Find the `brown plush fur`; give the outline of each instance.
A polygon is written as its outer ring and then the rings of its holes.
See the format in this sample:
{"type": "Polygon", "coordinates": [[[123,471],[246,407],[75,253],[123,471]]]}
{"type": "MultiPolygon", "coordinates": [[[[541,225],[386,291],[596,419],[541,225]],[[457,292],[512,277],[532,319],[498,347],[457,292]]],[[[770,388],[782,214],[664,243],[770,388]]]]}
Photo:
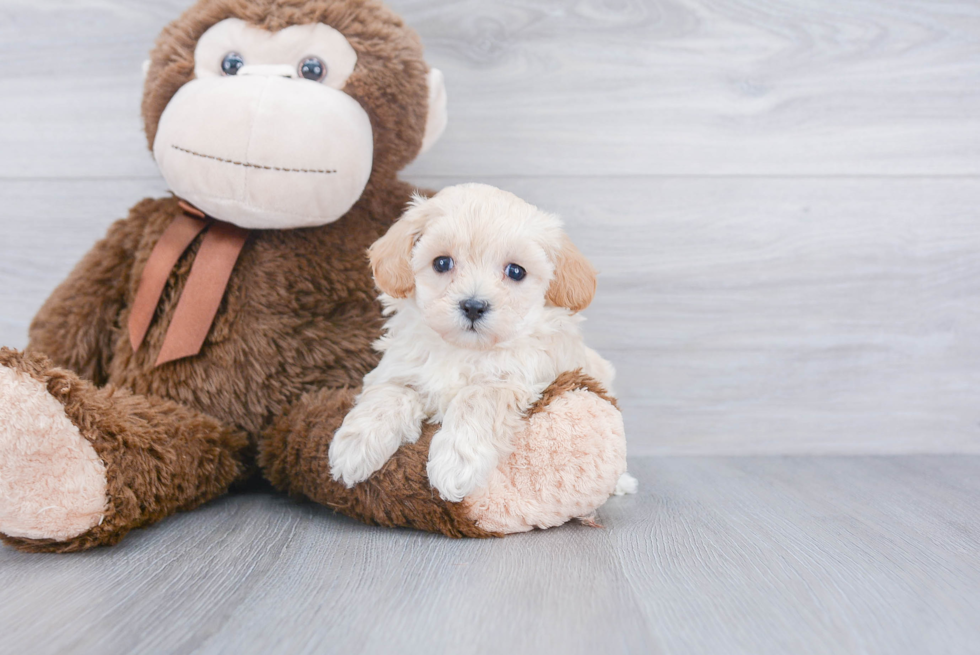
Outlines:
{"type": "Polygon", "coordinates": [[[355,393],[351,391],[339,393],[324,390],[303,400],[279,421],[260,453],[260,463],[268,478],[276,487],[306,497],[366,523],[390,527],[408,527],[437,532],[453,537],[485,537],[493,535],[480,529],[467,517],[463,505],[444,502],[429,484],[426,474],[428,446],[436,427],[427,424],[418,443],[403,446],[385,466],[365,481],[350,489],[331,478],[328,451],[334,433],[353,404],[355,393]]]}
{"type": "Polygon", "coordinates": [[[40,544],[18,539],[11,543],[28,550],[70,550],[117,541],[130,529],[224,493],[231,483],[251,470],[248,461],[274,419],[288,413],[293,404],[316,391],[319,397],[357,385],[378,360],[371,344],[379,335],[383,320],[364,252],[398,215],[413,189],[397,182],[362,198],[344,218],[330,225],[312,229],[254,232],[242,253],[213,326],[199,356],[153,367],[198,245],[192,245],[174,269],[142,348],[133,353],[124,329],[142,269],[155,242],[179,210],[176,199],[146,200],[134,207],[128,219],[116,223],[42,308],[31,327],[29,353],[47,355],[59,369],[39,365],[42,374],[72,381],[72,389],[81,404],[68,416],[95,445],[107,466],[110,490],[122,486],[141,515],[110,515],[102,526],[67,544],[40,544]],[[147,446],[181,453],[180,464],[206,471],[217,453],[209,451],[209,441],[226,443],[231,432],[252,443],[248,450],[236,442],[225,454],[238,462],[231,478],[199,479],[199,489],[153,489],[140,481],[178,484],[177,471],[165,468],[174,458],[159,460],[146,455],[147,446]],[[156,502],[142,496],[141,490],[171,500],[156,502]],[[185,491],[196,499],[190,506],[182,501],[185,491]],[[105,453],[115,446],[132,452],[105,453]],[[89,381],[81,381],[70,370],[77,371],[89,381]]]}
{"type": "MultiPolygon", "coordinates": [[[[109,231],[50,297],[31,325],[27,354],[3,350],[0,363],[25,372],[44,383],[107,466],[109,511],[100,525],[67,542],[4,538],[6,542],[27,551],[70,551],[115,543],[130,530],[215,498],[255,470],[255,452],[267,477],[279,488],[304,495],[369,523],[418,527],[454,536],[489,536],[466,517],[462,506],[444,503],[430,488],[424,472],[430,427],[422,441],[401,451],[379,474],[352,491],[331,480],[326,450],[364,376],[379,360],[371,346],[383,322],[365,252],[405,209],[413,189],[396,179],[397,171],[417,155],[424,130],[426,107],[425,66],[418,37],[375,0],[201,0],[164,31],[153,54],[142,104],[148,140],[152,144],[159,117],[173,94],[192,77],[195,40],[211,25],[233,15],[274,31],[293,24],[322,21],[344,32],[358,53],[358,64],[345,90],[359,101],[371,118],[375,139],[374,172],[361,198],[343,218],[329,225],[309,229],[253,231],[243,249],[200,355],[153,367],[200,242],[193,243],[173,270],[142,346],[134,353],[124,329],[148,255],[166,227],[181,212],[176,198],[143,200],[109,231]]],[[[575,378],[559,385],[587,384],[575,378]]]]}
{"type": "Polygon", "coordinates": [[[525,415],[531,416],[545,410],[552,402],[562,395],[570,391],[581,390],[589,391],[619,409],[618,401],[595,379],[583,373],[582,368],[574,371],[561,373],[549,387],[543,392],[541,397],[531,407],[525,415]]]}
{"type": "Polygon", "coordinates": [[[198,356],[153,367],[200,242],[193,243],[172,272],[143,345],[134,354],[124,330],[147,257],[165,228],[181,211],[175,198],[140,201],[125,220],[117,222],[46,302],[32,323],[28,350],[40,376],[71,380],[73,403],[69,415],[104,458],[111,490],[123,488],[141,516],[135,516],[114,500],[103,525],[69,544],[47,545],[17,541],[25,549],[68,550],[115,542],[128,530],[225,492],[231,482],[253,470],[249,459],[277,418],[289,414],[294,403],[309,409],[316,398],[328,405],[331,394],[357,385],[379,358],[370,345],[380,334],[382,318],[365,252],[404,210],[414,189],[396,178],[397,171],[417,156],[424,132],[427,109],[426,67],[419,38],[394,14],[375,0],[202,0],[164,30],[154,51],[145,84],[143,110],[148,141],[152,145],[159,118],[173,94],[193,76],[195,42],[212,24],[234,16],[270,30],[311,22],[324,22],[344,32],[358,54],[358,64],[344,89],[368,112],[374,131],[374,169],[362,197],[342,219],[319,228],[254,231],[243,249],[206,342],[198,356]],[[219,454],[236,462],[224,475],[189,485],[169,465],[207,470],[219,454]],[[148,457],[150,444],[164,452],[181,452],[181,459],[148,457]],[[49,368],[39,354],[49,357],[56,369],[49,368]],[[162,488],[141,484],[155,479],[162,488]]]}
{"type": "MultiPolygon", "coordinates": [[[[429,444],[439,425],[426,423],[418,443],[405,445],[378,471],[367,480],[350,489],[330,478],[328,451],[334,433],[353,404],[355,394],[352,390],[338,393],[325,390],[304,399],[276,424],[260,455],[260,462],[270,481],[279,488],[306,497],[366,523],[388,527],[407,527],[440,533],[453,537],[479,537],[502,536],[479,529],[469,517],[466,504],[447,503],[429,486],[426,471],[429,444]]],[[[566,392],[581,389],[589,391],[616,406],[616,402],[599,383],[579,371],[562,373],[528,412],[528,417],[541,411],[566,392]]]]}
{"type": "Polygon", "coordinates": [[[4,542],[29,552],[70,552],[118,542],[130,530],[153,522],[179,511],[189,510],[226,491],[233,482],[242,475],[249,442],[246,433],[224,426],[213,418],[171,401],[138,395],[110,386],[98,388],[69,371],[53,367],[47,357],[1,348],[0,364],[25,373],[44,384],[50,394],[63,405],[67,416],[94,448],[108,470],[108,510],[102,523],[77,538],[62,542],[10,538],[0,534],[4,542]]]}
{"type": "Polygon", "coordinates": [[[405,25],[402,19],[376,0],[200,0],[163,31],[151,56],[151,64],[146,77],[142,109],[148,143],[152,147],[160,116],[178,89],[193,78],[195,47],[200,36],[213,25],[227,18],[236,17],[273,32],[292,25],[322,22],[342,32],[357,52],[357,65],[343,90],[361,104],[370,117],[375,139],[373,179],[389,180],[416,157],[421,146],[428,109],[426,77],[428,68],[422,56],[422,44],[416,33],[405,25]]]}

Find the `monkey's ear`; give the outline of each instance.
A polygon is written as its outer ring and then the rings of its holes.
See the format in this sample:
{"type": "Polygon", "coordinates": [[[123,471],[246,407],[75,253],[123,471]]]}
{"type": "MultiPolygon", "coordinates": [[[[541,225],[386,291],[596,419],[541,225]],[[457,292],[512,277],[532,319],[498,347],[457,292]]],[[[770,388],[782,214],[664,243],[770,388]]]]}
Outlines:
{"type": "Polygon", "coordinates": [[[573,312],[583,311],[591,302],[595,293],[597,282],[595,269],[591,264],[566,235],[563,235],[555,259],[555,269],[554,276],[546,295],[547,301],[556,306],[566,307],[573,312]]]}
{"type": "Polygon", "coordinates": [[[383,292],[395,298],[405,298],[412,294],[415,284],[411,262],[412,250],[428,219],[428,209],[424,198],[416,196],[403,216],[392,225],[388,232],[373,244],[368,251],[369,258],[376,285],[383,292]]]}
{"type": "Polygon", "coordinates": [[[447,105],[447,96],[443,74],[439,69],[431,68],[427,77],[428,93],[428,115],[422,144],[419,154],[425,153],[437,142],[444,132],[448,122],[447,105]]]}

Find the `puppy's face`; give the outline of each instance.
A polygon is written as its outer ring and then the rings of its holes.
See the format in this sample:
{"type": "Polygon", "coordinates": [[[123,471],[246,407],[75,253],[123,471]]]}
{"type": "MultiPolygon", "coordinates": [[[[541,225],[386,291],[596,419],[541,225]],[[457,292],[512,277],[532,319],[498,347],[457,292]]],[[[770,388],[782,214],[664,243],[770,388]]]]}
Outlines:
{"type": "Polygon", "coordinates": [[[395,297],[413,296],[426,324],[448,342],[460,347],[486,349],[514,338],[539,319],[546,304],[562,305],[577,312],[590,302],[595,286],[594,270],[565,236],[558,219],[507,193],[489,186],[473,184],[447,188],[431,199],[415,201],[410,209],[370,251],[376,281],[383,291],[395,297]]]}
{"type": "Polygon", "coordinates": [[[518,217],[512,212],[493,207],[480,207],[473,203],[464,203],[448,213],[435,217],[428,223],[413,252],[411,263],[415,279],[415,299],[423,314],[426,324],[449,342],[462,347],[486,348],[509,340],[526,329],[528,322],[534,320],[544,306],[546,293],[554,268],[542,245],[546,240],[545,217],[518,217]]]}

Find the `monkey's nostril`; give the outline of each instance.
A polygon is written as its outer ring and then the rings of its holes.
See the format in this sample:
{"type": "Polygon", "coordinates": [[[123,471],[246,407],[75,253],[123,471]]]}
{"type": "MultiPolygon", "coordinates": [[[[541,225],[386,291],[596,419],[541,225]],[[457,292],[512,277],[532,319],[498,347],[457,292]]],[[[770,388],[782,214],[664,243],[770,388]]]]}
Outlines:
{"type": "Polygon", "coordinates": [[[489,310],[490,306],[489,302],[474,298],[470,298],[460,302],[460,307],[465,316],[473,323],[482,318],[485,313],[489,310]]]}

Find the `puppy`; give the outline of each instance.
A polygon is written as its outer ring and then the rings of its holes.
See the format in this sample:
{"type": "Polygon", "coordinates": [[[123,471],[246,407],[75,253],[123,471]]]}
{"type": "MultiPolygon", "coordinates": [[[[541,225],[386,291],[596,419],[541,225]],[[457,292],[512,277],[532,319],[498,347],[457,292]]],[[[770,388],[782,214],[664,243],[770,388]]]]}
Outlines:
{"type": "Polygon", "coordinates": [[[595,270],[563,232],[560,220],[504,191],[479,183],[446,188],[429,200],[416,196],[406,213],[368,252],[388,321],[376,347],[384,354],[377,368],[365,376],[363,389],[328,449],[333,477],[351,487],[382,467],[403,443],[417,441],[423,419],[442,423],[431,442],[427,470],[430,482],[446,500],[456,502],[484,485],[502,457],[508,455],[512,436],[523,427],[523,415],[560,372],[582,369],[612,392],[613,366],[583,344],[577,313],[591,303],[596,285],[595,270]]]}

